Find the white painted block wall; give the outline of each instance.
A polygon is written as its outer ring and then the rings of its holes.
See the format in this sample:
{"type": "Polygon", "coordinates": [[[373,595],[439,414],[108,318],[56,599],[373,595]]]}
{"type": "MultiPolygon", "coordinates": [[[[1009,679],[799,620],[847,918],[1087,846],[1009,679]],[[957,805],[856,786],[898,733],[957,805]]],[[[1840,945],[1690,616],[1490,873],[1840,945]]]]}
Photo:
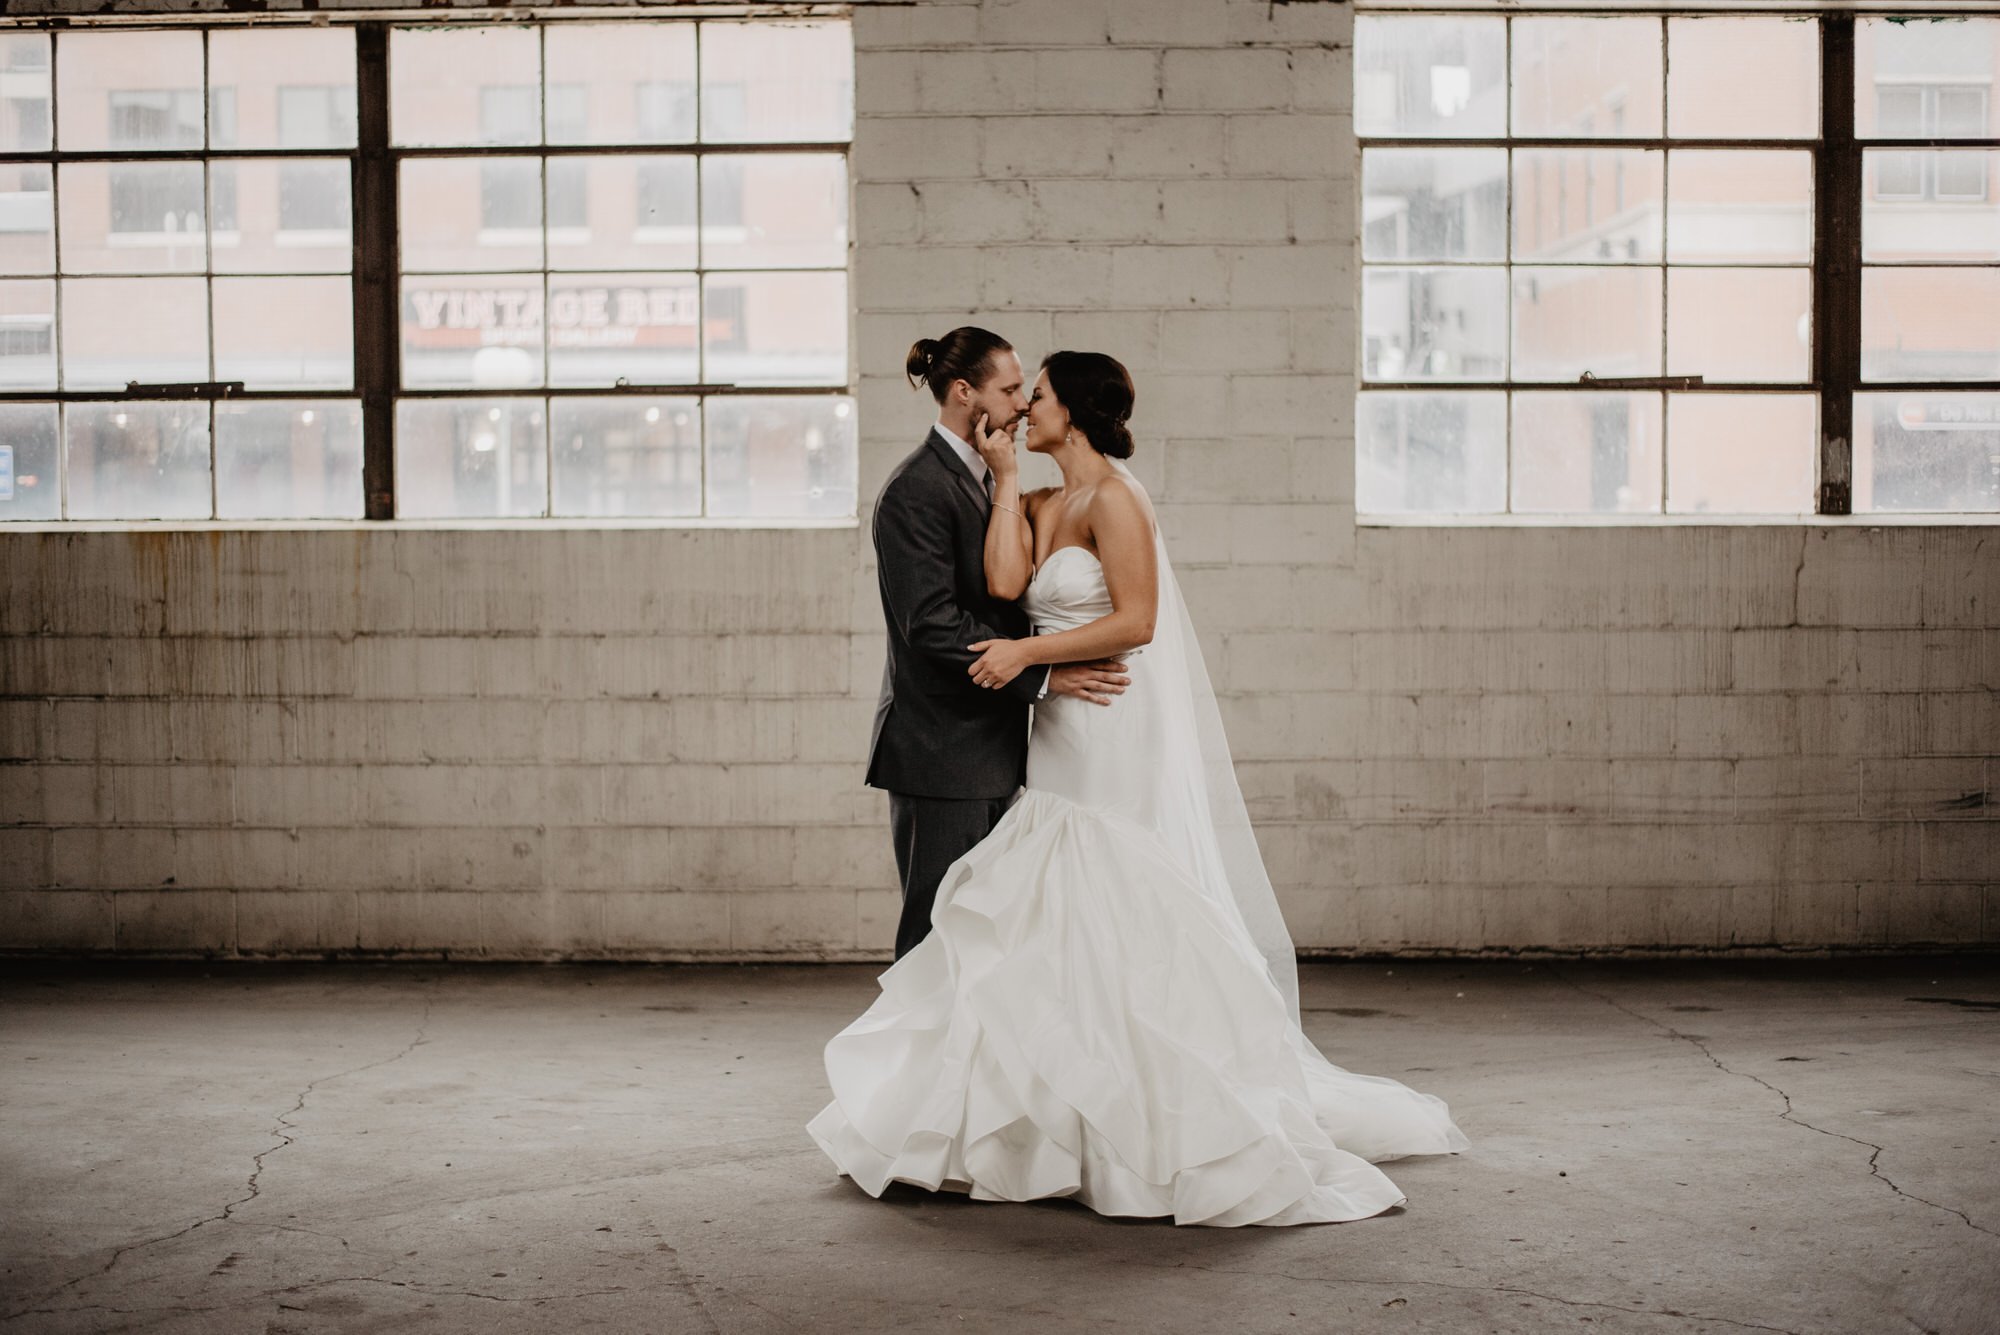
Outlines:
{"type": "MultiPolygon", "coordinates": [[[[1001,330],[1032,360],[1059,346],[1112,351],[1137,377],[1139,456],[1205,640],[1258,832],[1300,946],[1319,952],[1963,948],[2000,939],[2000,527],[1370,528],[1356,525],[1351,491],[1357,271],[1347,5],[1253,0],[987,0],[856,8],[855,291],[864,496],[922,436],[931,406],[897,374],[911,339],[972,320],[1001,330]]],[[[886,958],[898,906],[882,796],[860,784],[883,648],[865,521],[857,530],[422,530],[0,533],[0,949],[134,954],[411,954],[501,958],[886,958]]]]}

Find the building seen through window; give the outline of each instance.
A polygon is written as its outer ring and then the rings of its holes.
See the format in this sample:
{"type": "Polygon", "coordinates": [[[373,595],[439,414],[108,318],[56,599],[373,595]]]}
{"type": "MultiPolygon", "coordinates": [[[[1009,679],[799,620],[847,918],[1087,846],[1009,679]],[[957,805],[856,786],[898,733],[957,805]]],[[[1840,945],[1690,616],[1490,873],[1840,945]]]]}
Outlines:
{"type": "Polygon", "coordinates": [[[174,28],[0,34],[0,517],[20,519],[360,518],[364,457],[377,448],[394,464],[393,514],[413,518],[678,516],[787,521],[853,514],[856,434],[848,364],[846,145],[852,134],[852,54],[844,22],[631,21],[385,28],[386,97],[379,108],[360,107],[356,29],[340,27],[174,28]],[[388,233],[359,226],[352,187],[369,114],[386,129],[396,204],[388,233]],[[399,271],[379,309],[353,271],[355,245],[394,244],[399,271]],[[393,380],[362,383],[357,335],[394,329],[393,380]],[[362,430],[368,394],[390,395],[384,430],[362,430]]]}
{"type": "Polygon", "coordinates": [[[1362,15],[1357,18],[1355,124],[1362,140],[1362,387],[1357,399],[1357,505],[1365,514],[1811,514],[1819,488],[1823,407],[1833,393],[1852,416],[1852,506],[1856,511],[1978,512],[2000,509],[2000,227],[1989,180],[2000,141],[1991,101],[2000,19],[1852,21],[1852,86],[1823,89],[1822,20],[1809,16],[1362,15]],[[1861,162],[1859,196],[1847,206],[1863,220],[1859,286],[1829,293],[1859,306],[1859,366],[1825,366],[1815,331],[1816,285],[1857,278],[1818,250],[1816,211],[1826,166],[1842,152],[1861,162]],[[1852,136],[1828,142],[1822,132],[1822,96],[1854,105],[1852,136]],[[1895,139],[1970,140],[1978,147],[1894,149],[1895,139]]]}

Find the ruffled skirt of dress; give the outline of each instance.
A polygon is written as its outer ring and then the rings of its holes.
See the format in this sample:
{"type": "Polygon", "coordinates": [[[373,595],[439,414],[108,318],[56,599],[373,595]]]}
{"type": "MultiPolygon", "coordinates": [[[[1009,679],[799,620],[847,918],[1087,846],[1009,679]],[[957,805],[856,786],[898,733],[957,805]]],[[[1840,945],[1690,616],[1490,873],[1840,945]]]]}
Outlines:
{"type": "Polygon", "coordinates": [[[896,1181],[1000,1201],[1069,1196],[1106,1215],[1171,1216],[1176,1223],[1222,1226],[1347,1221],[1375,1215],[1406,1199],[1372,1160],[1462,1150],[1468,1143],[1441,1100],[1386,1078],[1348,1072],[1327,1062],[1298,1029],[1238,920],[1213,904],[1146,826],[1036,790],[1026,790],[989,837],[953,866],[939,889],[931,936],[880,976],[881,997],[825,1049],[833,1099],[807,1128],[838,1169],[874,1196],[896,1181]]]}

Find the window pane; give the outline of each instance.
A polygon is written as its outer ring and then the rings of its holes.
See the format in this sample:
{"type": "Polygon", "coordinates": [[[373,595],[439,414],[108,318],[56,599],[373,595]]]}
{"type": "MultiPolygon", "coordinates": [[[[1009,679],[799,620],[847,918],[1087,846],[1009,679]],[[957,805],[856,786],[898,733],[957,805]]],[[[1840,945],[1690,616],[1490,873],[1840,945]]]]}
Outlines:
{"type": "Polygon", "coordinates": [[[1512,129],[1516,136],[1651,137],[1661,132],[1662,76],[1662,26],[1658,18],[1521,18],[1512,21],[1512,129]]]}
{"type": "Polygon", "coordinates": [[[1870,152],[1866,154],[1873,197],[1904,200],[1922,200],[1925,196],[1929,170],[1927,156],[1921,152],[1870,152]]]}
{"type": "Polygon", "coordinates": [[[399,242],[403,272],[523,269],[543,265],[541,160],[530,157],[496,157],[475,159],[415,159],[402,162],[399,189],[399,242]]]}
{"type": "Polygon", "coordinates": [[[1672,261],[1706,263],[1809,262],[1813,242],[1812,155],[1801,152],[1674,150],[1669,159],[1668,256],[1672,261]]]}
{"type": "Polygon", "coordinates": [[[358,402],[335,400],[217,402],[215,407],[217,515],[221,518],[272,519],[299,518],[354,519],[363,517],[362,415],[358,402]]]}
{"type": "Polygon", "coordinates": [[[69,517],[75,519],[204,519],[211,516],[209,464],[209,411],[207,403],[71,403],[65,409],[69,517]]]}
{"type": "Polygon", "coordinates": [[[48,274],[54,272],[53,202],[50,168],[43,164],[0,164],[0,274],[48,274]]]}
{"type": "Polygon", "coordinates": [[[1992,197],[1991,182],[2000,177],[2000,153],[1968,150],[1914,151],[1872,151],[1865,152],[1863,218],[1863,256],[1870,261],[2000,260],[2000,202],[1992,197]]]}
{"type": "Polygon", "coordinates": [[[1389,16],[1357,15],[1354,21],[1355,88],[1354,115],[1356,133],[1363,136],[1400,137],[1499,137],[1505,133],[1505,21],[1495,18],[1389,16]]]}
{"type": "Polygon", "coordinates": [[[839,517],[853,514],[856,503],[856,436],[853,400],[847,398],[794,396],[790,397],[718,397],[707,400],[707,509],[712,517],[839,517]]]}
{"type": "Polygon", "coordinates": [[[1365,259],[1415,261],[1458,260],[1501,260],[1505,258],[1507,206],[1506,186],[1507,160],[1505,149],[1376,149],[1363,152],[1363,247],[1365,259]]]}
{"type": "Polygon", "coordinates": [[[547,77],[551,86],[575,86],[586,93],[573,117],[549,117],[546,141],[552,144],[628,144],[693,142],[695,135],[695,36],[692,24],[663,22],[647,24],[550,24],[544,29],[547,77]]]}
{"type": "Polygon", "coordinates": [[[206,279],[175,277],[171,278],[70,278],[61,282],[62,321],[61,354],[63,387],[71,390],[123,388],[127,382],[180,383],[209,380],[206,279]]]}
{"type": "Polygon", "coordinates": [[[1661,272],[1655,268],[1610,267],[1514,268],[1513,273],[1513,377],[1521,381],[1573,381],[1587,371],[1600,378],[1659,375],[1662,339],[1661,272]]]}
{"type": "Polygon", "coordinates": [[[549,383],[566,386],[613,385],[621,379],[631,384],[692,384],[701,381],[698,344],[699,294],[694,274],[552,275],[549,285],[549,383]]]}
{"type": "Polygon", "coordinates": [[[202,36],[196,31],[151,31],[133,32],[63,32],[58,39],[58,148],[69,152],[115,150],[139,152],[203,147],[202,36]]]}
{"type": "Polygon", "coordinates": [[[824,23],[748,23],[706,22],[700,25],[701,138],[708,142],[829,142],[850,140],[853,131],[852,44],[849,25],[845,21],[824,23]]]}
{"type": "Polygon", "coordinates": [[[54,281],[42,280],[0,281],[0,390],[56,388],[54,281]]]}
{"type": "Polygon", "coordinates": [[[398,402],[395,440],[397,515],[416,518],[540,516],[547,510],[547,445],[544,401],[539,398],[504,399],[406,399],[398,402]]]}
{"type": "Polygon", "coordinates": [[[338,277],[216,278],[213,282],[212,304],[217,380],[243,380],[251,389],[346,389],[353,385],[353,290],[349,278],[338,277]]]}
{"type": "Polygon", "coordinates": [[[704,276],[704,381],[715,383],[747,385],[844,385],[847,381],[847,277],[845,273],[723,273],[704,276]]]}
{"type": "Polygon", "coordinates": [[[1855,27],[1855,124],[1858,137],[1984,138],[2000,136],[1993,117],[1991,88],[2000,71],[2000,17],[1899,18],[1858,18],[1855,27]]]}
{"type": "Polygon", "coordinates": [[[528,26],[454,26],[392,29],[389,57],[391,139],[398,146],[499,146],[541,143],[539,34],[528,26]]]}
{"type": "Polygon", "coordinates": [[[1856,513],[1898,511],[1992,512],[2000,509],[2000,394],[1857,394],[1854,409],[1854,509],[1856,513]]]}
{"type": "Polygon", "coordinates": [[[830,154],[763,154],[752,156],[707,155],[702,161],[702,263],[708,267],[784,268],[841,266],[847,259],[847,184],[844,158],[830,154]]]}
{"type": "Polygon", "coordinates": [[[1514,253],[1517,258],[1570,263],[1621,263],[1658,261],[1662,245],[1663,157],[1658,151],[1578,149],[1523,149],[1514,151],[1514,253]]]}
{"type": "Polygon", "coordinates": [[[1428,269],[1372,267],[1364,271],[1363,320],[1364,343],[1363,376],[1370,380],[1498,380],[1506,376],[1507,324],[1507,283],[1505,269],[1428,269]]]}
{"type": "Polygon", "coordinates": [[[1993,155],[1961,151],[1936,153],[1932,159],[1932,181],[1936,196],[1940,201],[1985,203],[1988,197],[1989,167],[1993,155]]]}
{"type": "Polygon", "coordinates": [[[346,273],[352,266],[350,171],[346,161],[315,159],[236,161],[224,159],[212,162],[209,177],[219,205],[227,195],[236,224],[232,230],[219,230],[212,238],[212,263],[216,272],[261,273],[346,273]]]}
{"type": "Polygon", "coordinates": [[[58,407],[51,403],[0,403],[0,522],[60,519],[61,501],[57,440],[58,407]]]}
{"type": "Polygon", "coordinates": [[[1925,137],[1928,120],[1926,109],[1934,105],[1934,92],[1921,85],[1909,85],[1883,82],[1878,84],[1873,102],[1876,114],[1874,132],[1875,137],[1925,137]]]}
{"type": "Polygon", "coordinates": [[[200,272],[206,267],[204,168],[199,162],[138,162],[130,163],[68,163],[59,167],[61,263],[65,273],[123,273],[200,272]]]}
{"type": "Polygon", "coordinates": [[[511,275],[439,275],[404,279],[402,299],[402,384],[412,388],[517,388],[543,385],[544,315],[543,278],[538,274],[511,275]]]}
{"type": "Polygon", "coordinates": [[[1658,393],[1524,392],[1512,396],[1512,510],[1527,513],[1657,513],[1661,507],[1661,473],[1662,405],[1658,393]]]}
{"type": "Polygon", "coordinates": [[[551,400],[551,479],[554,514],[566,516],[690,516],[702,512],[701,405],[696,399],[620,396],[600,399],[558,398],[551,400]]]}
{"type": "Polygon", "coordinates": [[[1370,392],[1357,395],[1357,509],[1363,513],[1499,513],[1506,508],[1507,403],[1504,393],[1490,392],[1370,392]]]}
{"type": "Polygon", "coordinates": [[[558,269],[694,268],[697,262],[696,193],[696,158],[686,155],[622,155],[551,160],[547,183],[549,218],[569,220],[571,224],[549,236],[549,265],[558,269]]]}
{"type": "Polygon", "coordinates": [[[51,148],[50,99],[50,38],[39,34],[16,33],[0,35],[0,95],[5,101],[5,110],[0,113],[0,152],[44,152],[51,148]]]}
{"type": "Polygon", "coordinates": [[[1815,138],[1819,130],[1819,27],[1816,19],[1758,18],[1669,18],[1668,127],[1671,136],[1690,138],[1815,138]]]}
{"type": "Polygon", "coordinates": [[[1668,511],[1675,513],[1760,514],[1812,513],[1817,454],[1817,408],[1810,394],[1669,394],[1668,399],[1668,511]]]}
{"type": "Polygon", "coordinates": [[[1711,381],[1762,382],[1804,381],[1810,377],[1811,275],[1807,269],[1671,268],[1668,272],[1668,375],[1701,375],[1711,381]]]}
{"type": "Polygon", "coordinates": [[[1864,380],[1971,380],[2000,378],[2000,268],[1911,268],[1863,268],[1862,314],[1862,375],[1864,380]]]}
{"type": "Polygon", "coordinates": [[[213,91],[230,90],[236,101],[235,148],[343,148],[357,143],[355,46],[352,28],[300,28],[214,29],[209,36],[209,80],[213,91]]]}

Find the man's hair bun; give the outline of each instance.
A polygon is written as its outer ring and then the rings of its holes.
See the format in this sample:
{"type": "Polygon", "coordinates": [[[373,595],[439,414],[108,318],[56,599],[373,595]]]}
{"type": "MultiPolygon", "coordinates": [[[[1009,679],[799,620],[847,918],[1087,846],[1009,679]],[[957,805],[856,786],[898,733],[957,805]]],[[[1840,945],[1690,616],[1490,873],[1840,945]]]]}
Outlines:
{"type": "Polygon", "coordinates": [[[953,383],[963,379],[976,389],[983,386],[992,373],[992,359],[996,353],[1011,351],[1011,345],[995,333],[976,327],[966,326],[952,330],[940,339],[920,338],[912,346],[906,360],[906,373],[913,386],[927,385],[937,402],[943,403],[953,383]]]}
{"type": "Polygon", "coordinates": [[[906,373],[913,383],[920,382],[926,378],[933,363],[940,345],[937,340],[929,338],[920,338],[912,346],[906,360],[906,373]]]}

